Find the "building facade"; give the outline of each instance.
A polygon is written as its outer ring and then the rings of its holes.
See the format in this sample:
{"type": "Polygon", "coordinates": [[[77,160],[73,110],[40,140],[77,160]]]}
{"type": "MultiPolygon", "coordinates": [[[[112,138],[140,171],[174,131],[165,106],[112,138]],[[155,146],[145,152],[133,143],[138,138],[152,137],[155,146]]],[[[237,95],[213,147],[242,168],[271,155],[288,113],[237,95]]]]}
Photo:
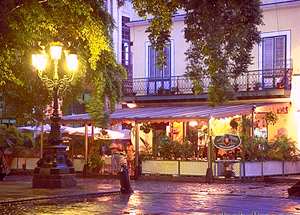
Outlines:
{"type": "MultiPolygon", "coordinates": [[[[132,80],[132,69],[130,39],[130,30],[127,25],[132,19],[132,17],[136,16],[135,14],[130,0],[105,0],[104,3],[105,10],[110,14],[114,22],[114,27],[111,33],[115,55],[117,62],[123,65],[127,72],[127,78],[132,80]]],[[[72,114],[85,113],[85,104],[90,98],[89,91],[80,95],[80,98],[74,98],[74,102],[70,106],[66,114],[72,114]]]]}
{"type": "MultiPolygon", "coordinates": [[[[298,111],[300,109],[298,91],[299,84],[297,80],[300,73],[300,61],[296,60],[300,57],[300,27],[297,22],[300,18],[300,1],[274,0],[266,0],[261,3],[264,25],[259,26],[261,33],[261,42],[254,47],[252,52],[253,60],[247,72],[241,75],[233,87],[235,100],[230,101],[229,103],[251,104],[266,103],[280,103],[284,106],[271,107],[268,111],[273,111],[278,117],[278,121],[274,126],[270,126],[267,131],[262,131],[262,133],[267,132],[269,141],[279,134],[284,134],[292,138],[300,143],[300,118],[298,111]]],[[[138,18],[130,22],[130,35],[132,58],[133,78],[124,88],[125,102],[130,103],[134,103],[139,107],[164,106],[168,105],[205,104],[207,101],[207,90],[209,86],[209,80],[204,80],[204,92],[199,95],[194,95],[192,82],[188,78],[184,76],[187,62],[185,60],[185,52],[188,47],[184,37],[184,13],[174,14],[170,42],[164,50],[167,61],[166,65],[161,69],[157,69],[156,64],[156,51],[152,48],[145,30],[149,24],[149,20],[138,18]]],[[[256,115],[258,123],[257,127],[268,127],[258,113],[256,115]]]]}

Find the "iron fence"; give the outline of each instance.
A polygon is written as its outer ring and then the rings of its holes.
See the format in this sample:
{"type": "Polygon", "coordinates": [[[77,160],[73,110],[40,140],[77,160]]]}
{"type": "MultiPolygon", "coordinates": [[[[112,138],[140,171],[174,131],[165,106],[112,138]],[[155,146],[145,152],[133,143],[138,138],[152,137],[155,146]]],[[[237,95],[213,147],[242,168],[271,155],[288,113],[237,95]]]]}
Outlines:
{"type": "MultiPolygon", "coordinates": [[[[124,81],[123,88],[123,92],[124,96],[144,96],[167,95],[190,95],[194,94],[194,88],[193,83],[188,77],[184,76],[172,76],[167,78],[136,78],[129,80],[124,81]]],[[[291,77],[292,69],[288,68],[282,69],[255,70],[242,73],[235,78],[229,78],[230,87],[233,92],[262,91],[264,90],[275,89],[284,89],[289,90],[291,87],[291,77]]],[[[207,93],[210,83],[209,77],[202,77],[201,80],[203,91],[202,93],[207,93]]]]}

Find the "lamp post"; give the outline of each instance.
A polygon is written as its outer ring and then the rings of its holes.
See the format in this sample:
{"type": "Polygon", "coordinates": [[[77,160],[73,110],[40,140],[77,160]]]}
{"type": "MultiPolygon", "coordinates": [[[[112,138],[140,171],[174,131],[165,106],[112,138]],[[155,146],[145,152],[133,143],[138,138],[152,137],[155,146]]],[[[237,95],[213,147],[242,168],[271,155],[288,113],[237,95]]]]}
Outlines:
{"type": "Polygon", "coordinates": [[[50,57],[45,50],[32,55],[32,65],[37,69],[38,75],[45,84],[52,94],[53,102],[53,112],[50,118],[51,122],[51,128],[46,147],[41,159],[37,162],[37,166],[34,170],[34,172],[32,184],[33,188],[57,188],[72,187],[76,185],[75,175],[75,171],[71,160],[67,158],[66,151],[66,146],[62,144],[60,129],[60,121],[58,100],[60,96],[74,77],[74,73],[78,65],[77,55],[71,54],[66,50],[63,50],[63,47],[61,43],[54,43],[49,47],[50,57]],[[59,70],[59,62],[64,59],[65,60],[68,72],[61,77],[59,70]],[[52,77],[47,73],[45,71],[53,68],[54,71],[52,77]],[[50,60],[52,60],[52,64],[50,60]]]}

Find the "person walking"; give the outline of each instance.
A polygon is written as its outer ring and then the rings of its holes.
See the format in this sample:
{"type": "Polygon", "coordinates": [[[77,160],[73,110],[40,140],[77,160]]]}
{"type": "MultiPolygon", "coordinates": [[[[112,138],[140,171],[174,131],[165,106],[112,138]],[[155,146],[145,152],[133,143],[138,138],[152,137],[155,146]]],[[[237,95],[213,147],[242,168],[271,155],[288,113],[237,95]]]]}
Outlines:
{"type": "Polygon", "coordinates": [[[129,140],[127,144],[126,145],[127,162],[128,170],[130,175],[134,175],[134,164],[135,154],[134,147],[130,140],[129,140]]]}
{"type": "Polygon", "coordinates": [[[0,154],[1,152],[0,157],[0,181],[4,181],[3,180],[7,174],[7,166],[6,161],[4,157],[4,154],[1,149],[0,154]]]}
{"type": "Polygon", "coordinates": [[[112,173],[113,175],[117,175],[120,170],[120,164],[122,155],[123,156],[125,156],[125,151],[123,146],[120,142],[119,140],[115,140],[111,145],[110,148],[112,156],[111,159],[111,163],[112,173]]]}

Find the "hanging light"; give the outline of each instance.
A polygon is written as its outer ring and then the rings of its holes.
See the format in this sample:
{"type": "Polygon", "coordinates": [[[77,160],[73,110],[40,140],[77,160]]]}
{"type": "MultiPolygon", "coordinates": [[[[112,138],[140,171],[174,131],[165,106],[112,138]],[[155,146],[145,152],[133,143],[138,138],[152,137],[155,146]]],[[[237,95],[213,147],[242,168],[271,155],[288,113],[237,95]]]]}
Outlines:
{"type": "Polygon", "coordinates": [[[127,107],[130,108],[136,108],[137,107],[136,103],[127,103],[127,107]]]}
{"type": "Polygon", "coordinates": [[[58,60],[61,58],[62,48],[62,46],[57,44],[58,45],[54,45],[50,47],[50,51],[51,57],[52,59],[57,61],[58,60]]]}
{"type": "Polygon", "coordinates": [[[66,56],[66,60],[67,66],[70,71],[74,71],[77,70],[78,66],[78,58],[76,54],[67,54],[66,56]]]}
{"type": "Polygon", "coordinates": [[[193,120],[194,121],[190,121],[189,124],[189,126],[194,127],[196,127],[198,124],[198,122],[193,120]]]}
{"type": "Polygon", "coordinates": [[[40,71],[44,71],[46,69],[47,63],[47,58],[45,54],[41,53],[37,54],[33,54],[32,57],[32,64],[36,69],[40,71]]]}

